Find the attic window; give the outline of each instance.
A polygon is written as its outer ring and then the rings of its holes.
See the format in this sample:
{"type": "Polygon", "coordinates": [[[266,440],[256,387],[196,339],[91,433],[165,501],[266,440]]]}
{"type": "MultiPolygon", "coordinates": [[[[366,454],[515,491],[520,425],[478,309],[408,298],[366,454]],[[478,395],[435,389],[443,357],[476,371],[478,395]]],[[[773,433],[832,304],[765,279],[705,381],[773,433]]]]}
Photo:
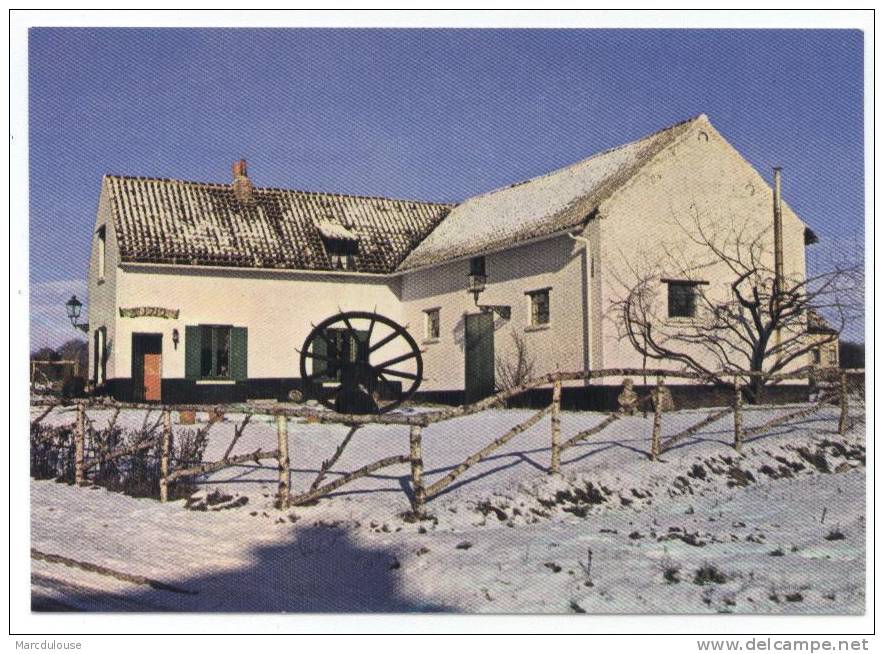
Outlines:
{"type": "Polygon", "coordinates": [[[324,239],[326,248],[328,253],[332,268],[338,270],[350,270],[355,268],[356,258],[358,255],[358,242],[354,240],[336,239],[324,239]]]}
{"type": "Polygon", "coordinates": [[[350,270],[355,269],[359,249],[358,236],[343,225],[329,221],[322,221],[316,225],[322,236],[325,247],[328,254],[332,269],[339,270],[350,270]]]}

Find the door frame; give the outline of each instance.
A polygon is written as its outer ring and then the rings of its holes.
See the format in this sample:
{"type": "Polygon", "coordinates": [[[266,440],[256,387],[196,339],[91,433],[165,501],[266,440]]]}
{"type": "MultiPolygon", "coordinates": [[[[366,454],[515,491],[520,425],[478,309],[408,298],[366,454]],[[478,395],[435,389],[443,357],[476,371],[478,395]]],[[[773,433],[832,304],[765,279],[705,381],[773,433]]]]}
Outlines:
{"type": "MultiPolygon", "coordinates": [[[[156,340],[159,344],[159,353],[162,358],[163,352],[163,334],[156,332],[133,332],[131,344],[132,390],[133,401],[145,402],[144,365],[143,355],[145,354],[144,349],[143,342],[149,340],[156,340]]],[[[162,369],[160,375],[160,399],[150,401],[162,402],[162,369]]]]}
{"type": "Polygon", "coordinates": [[[495,392],[496,377],[495,364],[496,366],[494,335],[495,331],[494,318],[493,312],[482,312],[464,313],[464,404],[477,401],[495,392]],[[467,323],[471,318],[483,317],[484,316],[489,316],[490,332],[491,357],[490,376],[490,388],[470,388],[470,382],[469,339],[467,323]]]}

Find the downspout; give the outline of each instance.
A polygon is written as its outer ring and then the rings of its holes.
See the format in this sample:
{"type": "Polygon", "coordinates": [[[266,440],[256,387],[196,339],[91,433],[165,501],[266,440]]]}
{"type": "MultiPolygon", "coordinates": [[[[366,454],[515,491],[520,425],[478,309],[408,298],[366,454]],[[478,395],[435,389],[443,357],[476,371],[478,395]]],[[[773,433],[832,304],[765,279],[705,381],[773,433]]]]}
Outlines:
{"type": "MultiPolygon", "coordinates": [[[[774,253],[774,287],[775,307],[778,312],[784,289],[784,266],[782,208],[781,177],[781,167],[774,167],[773,172],[774,179],[773,200],[774,253]]],[[[781,331],[778,325],[775,332],[775,341],[778,348],[781,344],[781,331]]]]}
{"type": "MultiPolygon", "coordinates": [[[[592,303],[591,299],[592,279],[592,268],[593,264],[590,249],[590,240],[583,236],[567,232],[567,234],[572,240],[582,242],[584,255],[583,260],[583,291],[582,295],[583,313],[583,364],[584,372],[589,372],[591,368],[591,345],[592,341],[591,332],[591,319],[592,303]]],[[[589,380],[585,380],[585,384],[589,385],[589,380]]]]}

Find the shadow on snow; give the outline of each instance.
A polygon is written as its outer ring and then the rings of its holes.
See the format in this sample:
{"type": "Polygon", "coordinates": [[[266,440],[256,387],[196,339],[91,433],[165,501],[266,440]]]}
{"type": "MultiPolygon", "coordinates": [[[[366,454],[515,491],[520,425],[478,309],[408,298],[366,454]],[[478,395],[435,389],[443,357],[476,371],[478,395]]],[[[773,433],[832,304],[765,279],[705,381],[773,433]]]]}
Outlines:
{"type": "MultiPolygon", "coordinates": [[[[356,612],[401,613],[450,611],[454,608],[404,595],[401,583],[402,565],[395,551],[365,547],[354,542],[345,530],[335,526],[315,526],[292,527],[291,535],[284,542],[258,545],[251,553],[252,561],[246,566],[189,577],[182,569],[182,578],[162,581],[173,586],[174,590],[161,590],[143,586],[132,586],[132,590],[121,592],[101,591],[39,575],[32,582],[32,611],[147,612],[356,612]],[[40,590],[42,585],[62,594],[63,600],[58,600],[40,590]]],[[[211,561],[212,552],[205,552],[206,558],[211,561]]]]}

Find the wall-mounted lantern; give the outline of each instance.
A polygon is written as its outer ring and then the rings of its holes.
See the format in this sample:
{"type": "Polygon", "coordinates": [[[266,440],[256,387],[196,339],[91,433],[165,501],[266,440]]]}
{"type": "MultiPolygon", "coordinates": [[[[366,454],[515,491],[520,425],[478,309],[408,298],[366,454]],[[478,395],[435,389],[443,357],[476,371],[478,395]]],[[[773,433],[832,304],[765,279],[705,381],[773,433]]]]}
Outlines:
{"type": "Polygon", "coordinates": [[[172,340],[175,351],[177,349],[180,338],[179,331],[177,328],[173,328],[172,333],[172,340]]]}
{"type": "Polygon", "coordinates": [[[76,295],[72,295],[72,297],[65,303],[67,314],[72,326],[86,333],[89,328],[88,323],[78,323],[77,321],[80,316],[83,304],[77,299],[76,295]]]}
{"type": "Polygon", "coordinates": [[[477,307],[484,312],[491,311],[497,314],[505,320],[509,320],[511,316],[511,307],[506,305],[480,305],[478,302],[479,295],[486,290],[487,279],[484,256],[470,258],[470,271],[468,277],[468,292],[472,293],[474,297],[474,302],[477,307]]]}

